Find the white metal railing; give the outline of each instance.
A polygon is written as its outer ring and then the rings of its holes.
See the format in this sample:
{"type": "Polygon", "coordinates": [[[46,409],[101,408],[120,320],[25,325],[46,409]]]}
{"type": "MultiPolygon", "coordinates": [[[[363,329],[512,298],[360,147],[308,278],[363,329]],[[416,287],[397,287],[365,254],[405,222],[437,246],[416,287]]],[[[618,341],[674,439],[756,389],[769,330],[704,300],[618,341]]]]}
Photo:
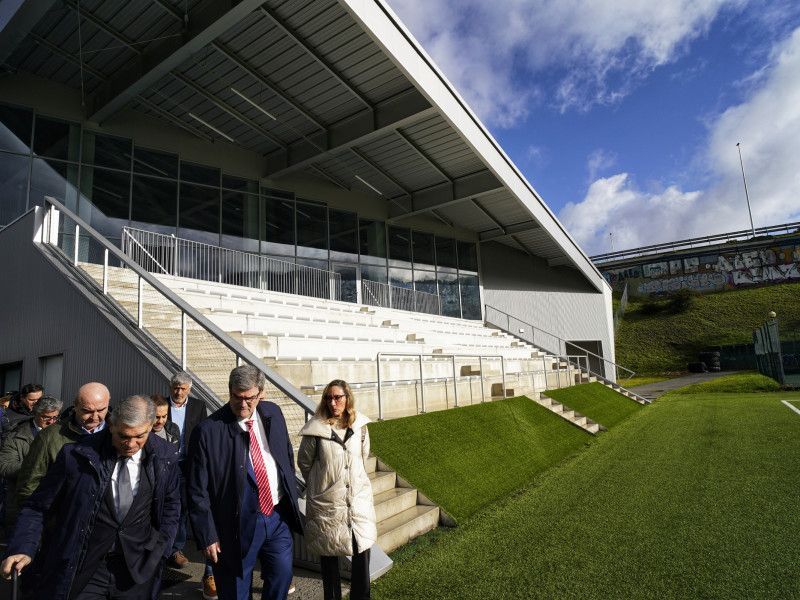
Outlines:
{"type": "Polygon", "coordinates": [[[341,275],[334,272],[279,260],[257,254],[229,249],[139,229],[124,227],[122,234],[122,251],[143,268],[151,272],[216,282],[325,299],[341,300],[341,275]]]}
{"type": "MultiPolygon", "coordinates": [[[[515,317],[499,309],[485,305],[485,322],[537,347],[552,354],[557,358],[569,361],[568,352],[568,346],[576,347],[575,345],[556,335],[545,331],[515,317]]],[[[585,370],[587,374],[609,382],[623,386],[635,373],[635,372],[588,350],[581,349],[587,359],[587,365],[585,370]],[[590,368],[592,359],[597,363],[598,368],[590,368]],[[623,381],[619,383],[621,379],[620,371],[627,375],[623,381]]]]}
{"type": "Polygon", "coordinates": [[[441,301],[440,296],[408,288],[362,279],[362,303],[368,305],[437,315],[441,315],[441,301]]]}
{"type": "MultiPolygon", "coordinates": [[[[381,379],[381,358],[386,356],[409,357],[416,358],[419,362],[419,386],[421,402],[421,410],[417,404],[417,414],[426,412],[424,364],[424,358],[439,360],[450,358],[452,366],[452,377],[454,397],[454,407],[459,407],[458,392],[458,377],[456,369],[456,359],[478,359],[481,397],[481,402],[486,401],[485,386],[484,360],[500,360],[503,388],[503,397],[505,397],[506,381],[505,358],[501,355],[459,354],[422,354],[387,352],[379,352],[376,356],[379,420],[383,420],[383,406],[382,387],[383,383],[389,383],[381,379]]],[[[441,378],[433,377],[426,380],[447,383],[448,378],[441,378]]],[[[449,408],[448,402],[445,408],[449,408]]]]}
{"type": "Polygon", "coordinates": [[[36,208],[42,215],[35,240],[48,245],[64,255],[78,273],[117,309],[121,317],[126,319],[149,339],[154,346],[181,368],[190,372],[201,382],[217,382],[216,401],[226,396],[227,371],[246,362],[262,370],[267,376],[266,397],[281,404],[290,431],[297,432],[316,409],[316,405],[304,394],[162,283],[147,270],[117,248],[56,199],[45,197],[44,208],[36,208]],[[112,267],[126,267],[112,273],[112,267]]]}

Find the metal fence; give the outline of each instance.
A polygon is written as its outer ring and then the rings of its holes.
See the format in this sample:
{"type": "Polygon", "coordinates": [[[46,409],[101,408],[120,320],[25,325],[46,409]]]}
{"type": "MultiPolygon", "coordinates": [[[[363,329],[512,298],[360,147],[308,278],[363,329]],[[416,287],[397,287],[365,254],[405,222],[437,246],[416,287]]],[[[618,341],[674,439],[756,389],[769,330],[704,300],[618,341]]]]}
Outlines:
{"type": "Polygon", "coordinates": [[[256,254],[233,250],[157,233],[125,227],[122,234],[122,249],[125,254],[147,271],[208,281],[332,300],[341,300],[341,274],[333,272],[279,260],[256,254]]]}
{"type": "Polygon", "coordinates": [[[393,286],[373,281],[362,279],[362,304],[437,315],[441,315],[441,298],[437,295],[398,286],[393,286]]]}
{"type": "Polygon", "coordinates": [[[787,384],[784,371],[778,325],[777,319],[765,323],[758,329],[753,332],[754,346],[757,366],[760,373],[775,380],[779,383],[783,385],[787,384]]]}
{"type": "Polygon", "coordinates": [[[247,362],[266,373],[265,397],[281,406],[294,441],[298,440],[297,433],[316,408],[316,404],[257,357],[233,339],[142,267],[55,199],[47,197],[37,240],[59,252],[88,285],[94,288],[108,304],[109,309],[114,310],[147,339],[154,352],[176,367],[189,371],[203,388],[210,390],[210,399],[220,404],[228,401],[227,382],[231,369],[247,362]]]}

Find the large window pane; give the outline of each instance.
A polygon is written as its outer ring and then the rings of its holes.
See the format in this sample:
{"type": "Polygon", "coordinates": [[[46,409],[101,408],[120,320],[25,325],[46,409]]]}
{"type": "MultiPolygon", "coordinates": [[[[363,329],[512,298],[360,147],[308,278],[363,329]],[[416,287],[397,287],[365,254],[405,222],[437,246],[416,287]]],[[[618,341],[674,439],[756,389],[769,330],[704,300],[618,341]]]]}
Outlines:
{"type": "Polygon", "coordinates": [[[81,170],[81,197],[79,205],[79,215],[101,234],[109,238],[119,238],[123,227],[127,225],[129,220],[130,174],[84,166],[81,170]]]}
{"type": "Polygon", "coordinates": [[[392,226],[388,226],[389,248],[389,265],[396,267],[411,267],[411,231],[407,228],[392,226]]]}
{"type": "Polygon", "coordinates": [[[196,185],[181,183],[180,189],[179,212],[179,237],[213,245],[219,245],[219,231],[220,189],[196,185]]]}
{"type": "Polygon", "coordinates": [[[30,157],[4,153],[0,153],[0,225],[6,225],[25,212],[27,203],[28,179],[28,173],[30,165],[30,157]]]}
{"type": "Polygon", "coordinates": [[[385,226],[384,221],[375,221],[367,219],[360,219],[359,230],[361,263],[385,264],[386,260],[386,249],[385,226]]]}
{"type": "Polygon", "coordinates": [[[329,225],[330,253],[331,260],[337,260],[349,262],[358,262],[358,222],[357,213],[331,209],[328,211],[329,225]]]}
{"type": "Polygon", "coordinates": [[[220,187],[221,169],[189,162],[180,161],[180,179],[184,181],[206,185],[220,187]]]}
{"type": "Polygon", "coordinates": [[[387,269],[384,267],[361,265],[361,271],[362,279],[383,283],[387,283],[387,269]]]}
{"type": "Polygon", "coordinates": [[[44,197],[49,196],[61,201],[69,210],[77,211],[78,183],[78,165],[64,162],[39,159],[33,159],[29,200],[30,205],[43,205],[44,197]]]}
{"type": "Polygon", "coordinates": [[[161,179],[134,174],[133,183],[132,208],[132,227],[144,229],[158,233],[169,235],[176,233],[177,198],[178,185],[177,181],[161,179]]]}
{"type": "Polygon", "coordinates": [[[137,146],[134,150],[133,167],[134,173],[159,176],[176,179],[178,178],[178,155],[160,151],[141,148],[137,146]]]}
{"type": "Polygon", "coordinates": [[[443,238],[436,235],[436,262],[438,267],[452,268],[453,269],[457,268],[457,264],[455,240],[451,238],[443,238]]]}
{"type": "Polygon", "coordinates": [[[80,128],[78,124],[45,117],[37,116],[35,120],[34,135],[34,153],[39,156],[78,162],[80,146],[80,128]]]}
{"type": "Polygon", "coordinates": [[[33,113],[31,109],[15,107],[0,104],[0,149],[21,153],[29,154],[32,135],[33,113]]]}
{"type": "Polygon", "coordinates": [[[438,275],[438,282],[439,292],[441,299],[441,304],[442,316],[461,317],[459,294],[458,276],[453,273],[444,273],[440,272],[438,275]]]}
{"type": "Polygon", "coordinates": [[[480,320],[482,319],[480,298],[479,281],[477,276],[466,276],[462,275],[459,279],[461,296],[462,312],[462,318],[467,319],[480,320]]]}
{"type": "Polygon", "coordinates": [[[404,288],[413,289],[414,286],[413,273],[411,269],[391,268],[389,270],[389,279],[390,285],[404,288]]]}
{"type": "Polygon", "coordinates": [[[424,268],[431,269],[435,266],[434,249],[434,234],[412,231],[412,237],[413,259],[415,268],[424,268]]]}
{"type": "Polygon", "coordinates": [[[93,132],[84,131],[81,163],[127,171],[131,170],[133,144],[130,139],[106,135],[93,132]]]}
{"type": "Polygon", "coordinates": [[[254,180],[222,174],[222,188],[254,194],[258,194],[259,186],[258,182],[254,180]]]}
{"type": "Polygon", "coordinates": [[[262,251],[266,253],[294,256],[295,248],[294,203],[285,199],[265,198],[264,243],[262,251]]]}
{"type": "Polygon", "coordinates": [[[328,246],[327,237],[328,226],[327,221],[327,210],[325,206],[309,204],[297,201],[296,206],[297,248],[297,256],[310,258],[327,259],[327,250],[328,246]]]}
{"type": "Polygon", "coordinates": [[[414,273],[415,289],[424,292],[436,295],[437,293],[437,286],[436,273],[432,271],[415,270],[414,273]]]}
{"type": "Polygon", "coordinates": [[[477,247],[475,243],[458,241],[457,243],[458,255],[458,269],[463,272],[477,273],[478,269],[477,247]]]}
{"type": "Polygon", "coordinates": [[[259,253],[259,209],[258,205],[259,199],[257,195],[223,190],[222,195],[222,247],[256,253],[259,253]]]}

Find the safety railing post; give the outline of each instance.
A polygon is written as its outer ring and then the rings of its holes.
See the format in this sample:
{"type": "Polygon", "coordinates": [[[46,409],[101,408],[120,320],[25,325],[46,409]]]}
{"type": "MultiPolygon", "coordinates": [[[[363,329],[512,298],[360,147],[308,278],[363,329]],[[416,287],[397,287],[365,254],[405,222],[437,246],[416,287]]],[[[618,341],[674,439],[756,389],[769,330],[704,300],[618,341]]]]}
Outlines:
{"type": "Polygon", "coordinates": [[[181,365],[183,370],[185,370],[187,366],[187,316],[185,312],[181,310],[181,365]]]}
{"type": "Polygon", "coordinates": [[[505,364],[505,359],[501,354],[501,369],[502,375],[503,393],[501,397],[506,398],[506,387],[505,364]]]}
{"type": "Polygon", "coordinates": [[[179,252],[179,241],[177,237],[174,240],[173,266],[172,276],[178,276],[179,252]]]}
{"type": "Polygon", "coordinates": [[[138,278],[137,295],[137,325],[140,330],[143,326],[143,279],[140,275],[138,278]]]}
{"type": "Polygon", "coordinates": [[[103,295],[107,295],[108,285],[108,249],[104,249],[103,271],[102,284],[102,291],[103,295]]]}
{"type": "Polygon", "coordinates": [[[455,407],[459,407],[458,395],[457,386],[456,360],[455,355],[452,355],[453,379],[454,391],[455,407]]]}
{"type": "Polygon", "coordinates": [[[421,353],[419,356],[420,382],[420,392],[422,408],[421,413],[426,413],[425,397],[423,365],[423,356],[421,353]]]}
{"type": "Polygon", "coordinates": [[[376,362],[377,376],[378,402],[379,413],[378,418],[379,422],[383,420],[382,402],[382,397],[381,374],[380,365],[381,353],[378,353],[376,362]]]}
{"type": "Polygon", "coordinates": [[[480,355],[478,356],[479,360],[480,383],[481,399],[481,403],[485,402],[484,374],[483,369],[482,356],[480,355]]]}
{"type": "Polygon", "coordinates": [[[77,267],[79,258],[79,227],[76,223],[75,230],[75,234],[73,258],[73,266],[77,267]]]}

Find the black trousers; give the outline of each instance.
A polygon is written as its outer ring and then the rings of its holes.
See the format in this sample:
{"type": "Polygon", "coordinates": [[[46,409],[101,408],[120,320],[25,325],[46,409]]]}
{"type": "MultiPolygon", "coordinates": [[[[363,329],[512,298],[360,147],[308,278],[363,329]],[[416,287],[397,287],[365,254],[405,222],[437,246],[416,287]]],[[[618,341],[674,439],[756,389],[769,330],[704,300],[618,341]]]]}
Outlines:
{"type": "Polygon", "coordinates": [[[149,600],[153,593],[153,579],[138,585],[133,581],[126,566],[124,557],[120,554],[108,554],[100,561],[89,582],[78,592],[71,595],[69,600],[98,600],[102,599],[117,600],[149,600]]]}
{"type": "MultiPolygon", "coordinates": [[[[360,552],[356,552],[352,558],[352,567],[350,600],[365,600],[370,598],[370,574],[369,570],[370,556],[370,548],[360,552]]],[[[323,600],[341,600],[342,596],[339,568],[339,558],[335,556],[320,556],[323,585],[323,600]]],[[[356,541],[353,537],[353,550],[357,550],[356,541]]]]}

